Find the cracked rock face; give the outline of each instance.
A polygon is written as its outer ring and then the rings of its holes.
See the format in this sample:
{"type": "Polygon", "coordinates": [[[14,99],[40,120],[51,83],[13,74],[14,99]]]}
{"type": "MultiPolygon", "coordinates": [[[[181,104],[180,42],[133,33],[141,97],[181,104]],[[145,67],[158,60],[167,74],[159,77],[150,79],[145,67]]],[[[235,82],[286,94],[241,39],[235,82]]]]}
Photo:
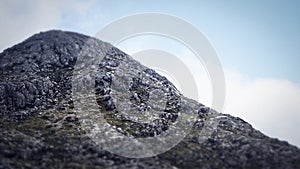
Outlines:
{"type": "MultiPolygon", "coordinates": [[[[142,65],[123,52],[109,44],[87,36],[71,32],[55,31],[49,31],[34,35],[23,42],[5,50],[0,55],[0,114],[1,118],[0,127],[0,168],[204,168],[250,168],[300,168],[300,150],[286,142],[271,138],[254,129],[251,125],[239,118],[213,111],[201,104],[182,96],[174,86],[166,78],[161,76],[154,71],[142,65]],[[114,127],[119,134],[128,135],[137,138],[154,137],[170,130],[172,125],[176,124],[182,114],[196,114],[196,121],[190,121],[192,127],[180,143],[168,151],[153,157],[141,158],[127,158],[111,153],[94,142],[82,126],[81,118],[75,110],[75,99],[72,94],[72,80],[76,62],[83,49],[86,50],[83,57],[105,56],[102,60],[96,60],[96,67],[94,77],[94,96],[98,107],[94,114],[95,120],[101,114],[108,125],[114,127]],[[206,122],[217,119],[219,123],[208,138],[201,140],[201,132],[205,127],[206,122]],[[148,110],[159,112],[156,114],[147,114],[148,110]]],[[[79,88],[85,88],[83,82],[79,88]]],[[[101,120],[97,126],[101,126],[101,120]]],[[[84,108],[82,114],[86,113],[84,108]]],[[[178,131],[179,136],[182,131],[178,131]]]]}

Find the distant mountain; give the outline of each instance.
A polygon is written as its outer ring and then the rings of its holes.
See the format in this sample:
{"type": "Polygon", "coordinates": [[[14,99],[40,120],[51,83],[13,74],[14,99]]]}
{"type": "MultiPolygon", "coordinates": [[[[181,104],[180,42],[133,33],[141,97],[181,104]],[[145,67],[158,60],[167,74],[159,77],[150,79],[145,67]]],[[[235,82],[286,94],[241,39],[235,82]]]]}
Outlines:
{"type": "MultiPolygon", "coordinates": [[[[72,32],[56,31],[57,30],[39,33],[16,45],[3,51],[0,56],[0,168],[198,168],[209,169],[234,168],[293,169],[300,168],[300,150],[284,141],[267,137],[242,119],[219,113],[183,96],[166,78],[161,76],[154,71],[144,66],[110,44],[91,37],[72,32]],[[98,109],[94,114],[87,114],[96,118],[101,113],[108,124],[113,127],[121,134],[136,138],[151,138],[171,130],[173,125],[177,124],[182,115],[191,116],[195,115],[196,119],[191,125],[191,129],[185,137],[181,130],[175,131],[176,135],[184,137],[178,144],[170,150],[156,156],[144,158],[128,158],[111,153],[104,147],[100,146],[88,135],[89,131],[82,123],[82,119],[89,108],[89,103],[83,103],[84,107],[79,114],[76,110],[75,99],[90,97],[84,95],[74,98],[74,87],[78,72],[84,72],[84,69],[92,65],[97,65],[93,71],[95,80],[92,85],[98,109]],[[208,120],[218,120],[217,128],[203,141],[199,141],[199,137],[208,120]],[[140,119],[141,115],[149,109],[161,110],[157,116],[150,116],[148,120],[140,119]],[[133,115],[130,111],[134,109],[138,111],[133,115]],[[119,92],[113,89],[123,88],[119,92]],[[154,100],[157,105],[150,104],[154,100]],[[128,97],[126,101],[122,99],[128,97]],[[130,114],[126,114],[129,109],[130,114]]],[[[84,82],[77,87],[80,92],[88,86],[84,82]]],[[[96,125],[100,128],[106,126],[100,122],[96,125]]],[[[104,139],[112,133],[98,137],[104,139]]],[[[87,74],[83,74],[85,79],[91,79],[87,74]]]]}

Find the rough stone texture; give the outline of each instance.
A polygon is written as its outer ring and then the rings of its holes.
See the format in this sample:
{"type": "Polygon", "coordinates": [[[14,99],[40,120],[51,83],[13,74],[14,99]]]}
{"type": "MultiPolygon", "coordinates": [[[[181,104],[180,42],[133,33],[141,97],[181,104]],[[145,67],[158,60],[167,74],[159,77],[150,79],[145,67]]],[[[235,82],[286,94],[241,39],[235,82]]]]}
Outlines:
{"type": "Polygon", "coordinates": [[[0,168],[201,168],[205,169],[216,168],[247,168],[251,169],[260,168],[268,169],[283,168],[300,168],[300,151],[297,147],[290,145],[286,142],[271,138],[254,129],[251,125],[239,118],[211,111],[201,104],[183,97],[169,81],[152,70],[143,66],[121,51],[107,43],[77,33],[58,31],[49,31],[34,35],[23,42],[5,50],[0,55],[0,114],[1,118],[0,129],[0,168]],[[183,108],[180,103],[184,101],[196,108],[198,118],[189,134],[176,146],[169,151],[154,157],[138,159],[127,158],[112,154],[97,145],[89,138],[81,127],[80,121],[74,111],[74,106],[72,98],[72,75],[76,60],[85,44],[87,48],[86,55],[94,56],[105,53],[105,57],[98,65],[95,82],[95,93],[99,107],[99,112],[104,113],[107,121],[110,125],[117,127],[122,134],[130,134],[136,137],[150,137],[168,130],[168,126],[177,121],[179,111],[183,108]],[[130,81],[127,86],[131,95],[130,104],[138,107],[141,111],[147,109],[150,95],[150,90],[157,89],[167,95],[167,102],[166,107],[162,114],[147,123],[138,123],[129,117],[120,115],[112,98],[111,86],[113,77],[119,74],[123,72],[122,78],[130,81]],[[220,120],[218,127],[209,138],[202,143],[198,140],[200,132],[203,128],[206,121],[216,118],[220,120]],[[89,39],[93,43],[86,43],[89,39]]]}

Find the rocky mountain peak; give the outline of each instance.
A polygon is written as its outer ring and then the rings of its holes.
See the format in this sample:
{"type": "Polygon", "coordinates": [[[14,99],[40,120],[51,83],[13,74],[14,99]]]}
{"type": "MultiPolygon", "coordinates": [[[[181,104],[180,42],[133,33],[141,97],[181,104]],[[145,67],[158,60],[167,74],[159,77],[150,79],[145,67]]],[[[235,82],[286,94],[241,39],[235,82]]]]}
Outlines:
{"type": "Polygon", "coordinates": [[[201,168],[205,169],[222,168],[300,168],[300,150],[284,141],[269,137],[254,129],[250,124],[239,118],[217,112],[203,105],[185,97],[164,77],[143,65],[112,45],[91,37],[77,33],[54,30],[37,34],[18,44],[3,51],[0,55],[0,156],[0,168],[201,168]],[[87,74],[78,74],[91,64],[96,65],[92,72],[92,78],[87,74]],[[138,144],[113,140],[116,136],[130,140],[137,140],[138,144]],[[88,84],[84,81],[93,79],[91,93],[84,93],[88,84]],[[153,140],[155,144],[149,141],[148,147],[138,147],[145,139],[153,140]],[[143,152],[144,148],[146,153],[143,158],[133,158],[143,152]],[[216,128],[210,128],[210,122],[217,121],[216,128]],[[172,137],[162,137],[171,130],[172,137]],[[86,120],[92,121],[93,125],[87,125],[86,120]],[[92,62],[88,63],[82,62],[91,58],[92,62]],[[168,150],[162,151],[166,146],[171,146],[168,150]],[[83,81],[76,80],[83,77],[83,81]],[[157,136],[161,139],[155,140],[157,136]],[[211,132],[202,132],[206,130],[211,132]]]}

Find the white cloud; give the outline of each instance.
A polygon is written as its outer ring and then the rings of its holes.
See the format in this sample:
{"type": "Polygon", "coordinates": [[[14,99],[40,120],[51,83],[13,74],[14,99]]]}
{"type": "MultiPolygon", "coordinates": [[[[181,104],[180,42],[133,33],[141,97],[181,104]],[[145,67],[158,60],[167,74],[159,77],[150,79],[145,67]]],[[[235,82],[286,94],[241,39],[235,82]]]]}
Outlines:
{"type": "Polygon", "coordinates": [[[0,11],[1,29],[0,34],[1,38],[0,43],[0,49],[2,50],[17,43],[35,33],[48,28],[56,26],[60,20],[60,14],[58,10],[57,5],[51,1],[44,2],[40,1],[13,1],[5,0],[0,2],[0,11]]]}
{"type": "Polygon", "coordinates": [[[33,34],[44,30],[57,29],[59,25],[62,21],[64,12],[70,12],[74,14],[82,13],[82,12],[87,10],[90,5],[90,2],[82,1],[62,0],[42,1],[38,0],[22,1],[6,0],[2,0],[0,3],[0,21],[1,25],[0,38],[0,51],[1,51],[27,38],[33,34]]]}
{"type": "Polygon", "coordinates": [[[225,108],[225,112],[242,118],[267,135],[288,141],[291,143],[300,147],[300,135],[298,130],[300,126],[300,106],[299,102],[300,96],[300,86],[287,80],[281,79],[264,78],[254,79],[250,79],[242,75],[236,71],[227,71],[226,75],[227,95],[225,108]]]}

